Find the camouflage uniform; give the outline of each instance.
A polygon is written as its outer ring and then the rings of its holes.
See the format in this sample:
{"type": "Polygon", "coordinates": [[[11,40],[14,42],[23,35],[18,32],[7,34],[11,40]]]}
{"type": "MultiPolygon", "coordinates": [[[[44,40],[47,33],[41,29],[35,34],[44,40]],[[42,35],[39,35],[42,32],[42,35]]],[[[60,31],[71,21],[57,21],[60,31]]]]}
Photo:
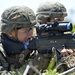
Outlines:
{"type": "Polygon", "coordinates": [[[16,39],[14,39],[14,41],[10,39],[5,35],[10,32],[14,29],[16,30],[17,28],[24,27],[26,28],[34,26],[36,22],[35,21],[35,15],[33,11],[29,8],[25,6],[15,6],[11,7],[5,10],[2,15],[2,19],[1,20],[2,22],[1,33],[2,31],[1,35],[0,44],[1,42],[0,47],[0,75],[23,75],[23,73],[26,67],[28,56],[28,54],[29,56],[31,51],[27,50],[26,51],[23,47],[23,44],[22,43],[18,41],[17,37],[17,33],[16,35],[16,39]]]}

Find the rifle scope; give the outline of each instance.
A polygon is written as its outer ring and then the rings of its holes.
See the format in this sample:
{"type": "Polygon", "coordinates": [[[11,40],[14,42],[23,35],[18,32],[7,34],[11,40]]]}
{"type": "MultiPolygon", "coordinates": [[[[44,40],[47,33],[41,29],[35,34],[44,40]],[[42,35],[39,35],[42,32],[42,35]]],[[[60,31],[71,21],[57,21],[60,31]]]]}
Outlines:
{"type": "Polygon", "coordinates": [[[45,32],[55,31],[62,32],[72,31],[72,23],[66,22],[50,22],[46,24],[43,24],[36,26],[36,29],[38,33],[45,32]]]}

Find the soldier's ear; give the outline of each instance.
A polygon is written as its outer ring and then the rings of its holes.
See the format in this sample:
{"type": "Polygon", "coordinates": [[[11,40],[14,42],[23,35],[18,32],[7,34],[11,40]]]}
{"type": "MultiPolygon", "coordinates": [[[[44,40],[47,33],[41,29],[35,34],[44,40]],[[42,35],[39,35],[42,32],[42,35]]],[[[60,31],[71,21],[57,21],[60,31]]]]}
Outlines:
{"type": "Polygon", "coordinates": [[[14,31],[10,32],[7,34],[9,37],[12,37],[16,34],[13,32],[14,31]]]}

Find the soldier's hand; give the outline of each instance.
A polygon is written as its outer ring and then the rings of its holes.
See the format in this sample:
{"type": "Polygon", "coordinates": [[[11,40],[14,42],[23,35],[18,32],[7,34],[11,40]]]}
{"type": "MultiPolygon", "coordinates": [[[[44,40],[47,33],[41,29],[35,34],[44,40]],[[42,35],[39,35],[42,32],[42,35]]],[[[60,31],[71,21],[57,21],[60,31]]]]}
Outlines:
{"type": "Polygon", "coordinates": [[[61,55],[64,55],[62,56],[73,54],[74,50],[72,49],[65,49],[65,48],[61,50],[61,55]]]}

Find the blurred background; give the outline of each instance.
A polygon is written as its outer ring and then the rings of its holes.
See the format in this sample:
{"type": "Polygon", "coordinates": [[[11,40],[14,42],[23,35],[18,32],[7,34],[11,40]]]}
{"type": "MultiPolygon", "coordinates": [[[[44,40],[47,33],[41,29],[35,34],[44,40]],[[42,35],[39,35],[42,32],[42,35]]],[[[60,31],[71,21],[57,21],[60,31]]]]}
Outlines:
{"type": "MultiPolygon", "coordinates": [[[[38,6],[41,2],[47,1],[51,1],[49,0],[0,0],[0,18],[1,20],[1,15],[3,11],[9,7],[19,5],[25,5],[29,7],[34,10],[35,14],[36,12],[36,10],[38,6]]],[[[72,22],[74,25],[75,23],[75,18],[74,20],[75,14],[75,0],[54,0],[59,2],[60,2],[66,7],[68,14],[67,18],[66,16],[65,19],[66,20],[72,22]]],[[[0,26],[1,26],[1,25],[0,24],[0,26]]],[[[53,1],[53,0],[52,0],[52,1],[53,1]]]]}

